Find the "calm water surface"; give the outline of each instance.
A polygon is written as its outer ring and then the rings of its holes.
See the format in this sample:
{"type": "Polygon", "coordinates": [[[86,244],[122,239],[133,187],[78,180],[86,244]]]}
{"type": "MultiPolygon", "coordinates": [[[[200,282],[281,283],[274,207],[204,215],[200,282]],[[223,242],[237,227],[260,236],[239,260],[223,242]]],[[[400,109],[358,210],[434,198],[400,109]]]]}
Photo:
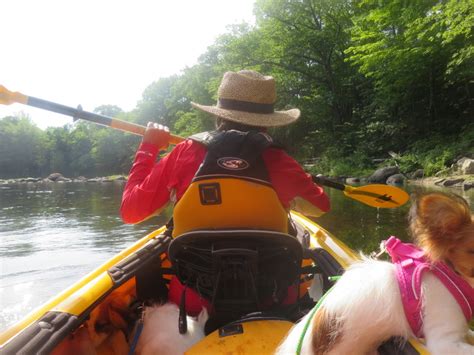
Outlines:
{"type": "MultiPolygon", "coordinates": [[[[156,228],[167,220],[169,216],[157,217],[139,225],[123,225],[118,212],[123,187],[123,183],[44,183],[32,184],[0,185],[0,331],[11,325],[120,251],[156,228]]],[[[396,209],[377,209],[363,205],[345,197],[340,191],[328,190],[332,203],[332,211],[318,220],[321,225],[354,248],[369,251],[376,249],[381,241],[390,235],[396,235],[406,240],[406,213],[408,206],[396,209]]],[[[474,190],[464,194],[461,190],[454,190],[469,200],[472,209],[474,202],[474,190]]],[[[417,188],[410,187],[411,192],[417,188]]]]}

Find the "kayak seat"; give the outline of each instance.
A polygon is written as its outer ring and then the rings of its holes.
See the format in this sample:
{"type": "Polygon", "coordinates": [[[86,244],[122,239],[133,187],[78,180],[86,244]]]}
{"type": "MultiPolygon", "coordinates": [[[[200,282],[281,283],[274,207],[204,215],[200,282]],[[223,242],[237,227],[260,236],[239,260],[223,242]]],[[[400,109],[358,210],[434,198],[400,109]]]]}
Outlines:
{"type": "Polygon", "coordinates": [[[242,229],[216,230],[212,229],[187,232],[173,239],[169,246],[168,255],[178,278],[182,284],[195,290],[203,297],[210,301],[214,312],[226,319],[236,319],[241,316],[252,312],[265,310],[280,304],[285,300],[289,288],[299,282],[300,268],[303,250],[299,241],[294,237],[286,233],[264,230],[242,229]]]}

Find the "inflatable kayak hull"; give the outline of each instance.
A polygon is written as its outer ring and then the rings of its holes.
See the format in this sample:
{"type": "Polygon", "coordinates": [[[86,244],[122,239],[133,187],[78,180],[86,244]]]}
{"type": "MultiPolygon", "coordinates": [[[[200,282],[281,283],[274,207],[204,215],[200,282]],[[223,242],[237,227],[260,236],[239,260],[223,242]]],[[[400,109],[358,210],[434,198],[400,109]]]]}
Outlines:
{"type": "MultiPolygon", "coordinates": [[[[134,244],[121,252],[31,313],[0,335],[0,353],[5,354],[13,354],[24,353],[28,354],[47,353],[59,354],[83,352],[80,344],[81,332],[89,331],[88,337],[93,339],[94,351],[99,354],[128,353],[132,339],[133,328],[137,319],[131,309],[137,300],[151,294],[160,294],[167,285],[172,273],[167,259],[168,247],[173,238],[166,231],[166,227],[162,227],[139,240],[134,244]],[[109,324],[101,330],[99,326],[104,319],[109,320],[109,324]],[[113,313],[120,315],[114,323],[113,313]],[[124,311],[131,313],[124,316],[124,311]]],[[[268,314],[258,314],[234,321],[211,332],[201,341],[188,351],[189,354],[271,354],[276,348],[293,325],[295,320],[268,314]]],[[[316,268],[322,273],[324,280],[322,287],[325,291],[330,285],[328,277],[341,274],[345,268],[358,258],[356,253],[326,230],[314,222],[297,213],[292,213],[292,217],[297,227],[300,242],[305,244],[301,269],[307,271],[300,284],[299,291],[300,297],[310,300],[307,294],[311,276],[316,268]]],[[[420,342],[413,340],[406,344],[404,349],[395,348],[399,345],[385,344],[382,353],[423,354],[428,353],[420,342]]]]}

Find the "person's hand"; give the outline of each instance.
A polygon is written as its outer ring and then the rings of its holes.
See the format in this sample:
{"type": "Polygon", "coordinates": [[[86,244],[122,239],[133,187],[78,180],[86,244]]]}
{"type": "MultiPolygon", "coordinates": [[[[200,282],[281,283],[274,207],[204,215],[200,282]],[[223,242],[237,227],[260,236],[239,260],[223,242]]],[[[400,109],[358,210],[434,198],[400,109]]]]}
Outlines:
{"type": "Polygon", "coordinates": [[[147,126],[142,142],[145,143],[150,143],[155,145],[161,150],[168,148],[170,135],[169,128],[160,124],[155,123],[151,122],[148,122],[147,126]]]}

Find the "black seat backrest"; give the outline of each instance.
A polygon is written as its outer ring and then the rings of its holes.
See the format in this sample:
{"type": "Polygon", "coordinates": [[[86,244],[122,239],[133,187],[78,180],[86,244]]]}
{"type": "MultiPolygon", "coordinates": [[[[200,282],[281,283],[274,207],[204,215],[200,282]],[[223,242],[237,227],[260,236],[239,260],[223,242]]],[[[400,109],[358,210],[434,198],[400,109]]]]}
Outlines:
{"type": "Polygon", "coordinates": [[[241,230],[204,230],[189,232],[181,235],[173,240],[170,245],[168,254],[178,277],[183,284],[194,289],[202,296],[211,301],[216,313],[222,313],[237,317],[250,312],[259,311],[282,302],[287,294],[288,287],[298,282],[300,272],[302,256],[302,247],[296,238],[287,234],[272,231],[252,230],[239,229],[241,230]]]}

